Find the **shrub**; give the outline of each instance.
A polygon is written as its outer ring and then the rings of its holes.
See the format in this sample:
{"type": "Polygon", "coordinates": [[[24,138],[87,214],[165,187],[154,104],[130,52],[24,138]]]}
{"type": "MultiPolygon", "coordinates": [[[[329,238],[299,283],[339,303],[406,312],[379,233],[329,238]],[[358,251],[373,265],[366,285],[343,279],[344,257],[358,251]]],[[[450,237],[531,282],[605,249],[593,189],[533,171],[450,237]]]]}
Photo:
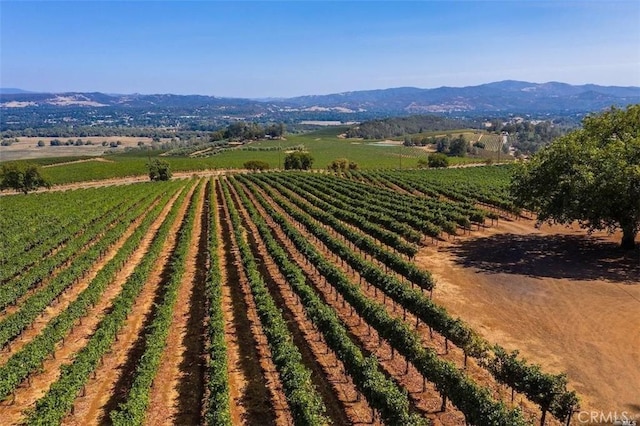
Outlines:
{"type": "Polygon", "coordinates": [[[268,163],[264,161],[258,160],[251,160],[244,163],[243,166],[245,169],[254,170],[268,170],[270,167],[268,163]]]}
{"type": "Polygon", "coordinates": [[[431,168],[443,168],[448,167],[449,163],[449,160],[447,156],[443,154],[437,153],[435,153],[428,156],[428,166],[431,168]]]}
{"type": "Polygon", "coordinates": [[[285,170],[290,170],[294,169],[301,170],[306,170],[310,169],[313,162],[313,157],[308,153],[298,152],[294,152],[286,155],[284,163],[285,170]]]}
{"type": "Polygon", "coordinates": [[[151,181],[167,181],[171,179],[171,175],[170,166],[168,162],[159,159],[155,159],[148,162],[149,176],[151,181]]]}

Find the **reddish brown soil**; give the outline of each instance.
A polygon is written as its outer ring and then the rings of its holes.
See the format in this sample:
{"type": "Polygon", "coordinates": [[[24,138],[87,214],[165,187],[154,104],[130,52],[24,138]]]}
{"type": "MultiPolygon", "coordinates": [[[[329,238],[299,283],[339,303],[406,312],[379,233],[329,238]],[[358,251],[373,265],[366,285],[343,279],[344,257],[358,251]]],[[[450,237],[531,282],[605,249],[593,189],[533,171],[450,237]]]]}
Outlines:
{"type": "MultiPolygon", "coordinates": [[[[536,404],[522,397],[516,398],[512,405],[510,391],[496,381],[486,369],[482,368],[472,359],[468,359],[465,368],[463,351],[457,348],[450,343],[446,343],[444,338],[437,333],[431,331],[423,322],[418,322],[419,326],[416,330],[421,337],[424,346],[434,349],[441,357],[458,365],[460,369],[465,369],[468,375],[478,384],[490,390],[495,398],[503,400],[510,406],[517,406],[523,410],[527,418],[539,421],[540,412],[536,404]]],[[[373,286],[368,285],[366,280],[330,251],[309,233],[309,238],[316,242],[317,246],[325,253],[327,258],[334,261],[335,265],[340,268],[356,282],[364,283],[362,290],[365,295],[383,305],[387,308],[388,313],[392,316],[403,320],[415,328],[416,321],[415,316],[403,310],[402,306],[384,295],[384,293],[373,286]]],[[[320,225],[344,243],[351,245],[345,238],[328,227],[316,221],[320,225]]],[[[366,255],[368,260],[378,265],[381,269],[386,270],[384,264],[366,255]]],[[[393,275],[402,281],[403,277],[388,269],[387,274],[393,275]]],[[[347,225],[357,233],[361,233],[357,228],[347,225]]],[[[554,419],[548,419],[547,424],[555,424],[554,419]]],[[[354,250],[364,256],[362,252],[354,248],[354,250]]]]}
{"type": "MultiPolygon", "coordinates": [[[[73,414],[68,416],[63,423],[70,425],[81,425],[98,424],[104,422],[109,408],[114,408],[114,397],[122,397],[122,391],[118,392],[118,384],[122,384],[123,374],[130,373],[136,367],[127,362],[136,350],[136,344],[153,305],[156,293],[162,279],[162,273],[175,244],[176,234],[186,210],[188,203],[184,202],[164,244],[156,265],[142,291],[135,302],[131,313],[125,323],[109,353],[103,357],[103,362],[92,377],[86,384],[84,396],[78,397],[74,405],[73,414]]],[[[175,201],[175,197],[162,212],[161,218],[164,219],[175,201]]],[[[148,234],[145,238],[147,246],[151,241],[153,234],[148,234]]],[[[159,226],[161,222],[154,225],[154,234],[159,226]]],[[[191,187],[190,192],[195,188],[191,187]]]]}
{"type": "MultiPolygon", "coordinates": [[[[72,361],[74,354],[84,346],[89,338],[128,278],[142,258],[150,243],[152,235],[156,232],[162,220],[169,211],[166,207],[161,213],[159,218],[154,221],[147,236],[145,236],[131,258],[117,274],[114,280],[106,290],[104,296],[72,330],[63,342],[59,343],[52,357],[46,360],[43,365],[42,372],[32,376],[27,384],[18,388],[15,394],[15,401],[8,407],[3,407],[3,421],[7,424],[18,424],[22,418],[24,410],[32,406],[38,399],[44,395],[51,385],[60,376],[60,367],[72,361]]],[[[142,218],[138,218],[129,228],[98,264],[96,264],[85,280],[90,280],[105,263],[114,256],[117,251],[142,218]]],[[[73,293],[74,298],[66,293],[67,300],[49,308],[45,315],[47,322],[70,303],[80,291],[73,287],[69,293],[73,293]]],[[[42,324],[38,323],[33,328],[28,330],[28,341],[34,338],[47,323],[42,324]]],[[[83,280],[80,283],[83,289],[89,284],[83,280]]]]}
{"type": "Polygon", "coordinates": [[[144,424],[153,425],[166,423],[190,425],[200,423],[201,401],[204,384],[204,367],[202,363],[204,330],[204,301],[202,285],[206,275],[206,265],[202,264],[202,256],[198,256],[199,252],[206,254],[207,235],[202,231],[205,185],[200,189],[200,199],[195,210],[201,214],[196,214],[183,276],[179,289],[167,342],[150,394],[150,402],[144,424]],[[200,304],[201,309],[196,309],[196,304],[200,304]],[[190,317],[192,313],[196,314],[195,318],[190,317]],[[186,388],[180,384],[187,384],[186,388]]]}
{"type": "Polygon", "coordinates": [[[225,318],[231,318],[235,323],[235,338],[227,341],[229,353],[231,404],[241,406],[236,414],[242,414],[241,423],[267,425],[289,425],[293,422],[277,371],[273,363],[267,341],[262,329],[241,260],[239,251],[235,242],[235,237],[230,227],[230,219],[222,193],[218,191],[218,203],[223,210],[221,231],[223,236],[227,257],[225,263],[227,269],[225,287],[229,287],[230,303],[225,300],[225,318]]]}
{"type": "MultiPolygon", "coordinates": [[[[72,302],[76,300],[79,294],[86,289],[102,268],[113,258],[142,221],[146,215],[142,215],[136,219],[109,249],[107,253],[92,266],[80,280],[74,283],[63,292],[60,295],[53,303],[44,310],[40,316],[11,343],[11,351],[0,352],[0,365],[4,364],[13,353],[19,350],[41,333],[50,321],[66,309],[72,302]]],[[[122,279],[123,276],[128,276],[139,261],[139,259],[134,258],[141,255],[134,255],[131,259],[135,261],[127,264],[116,276],[116,281],[118,285],[110,287],[106,292],[99,305],[105,304],[105,306],[110,305],[111,300],[117,295],[126,278],[122,279]]],[[[19,310],[20,304],[16,304],[15,311],[6,311],[13,312],[19,310]]],[[[29,293],[31,296],[37,289],[29,293]]],[[[158,203],[156,202],[150,208],[150,209],[158,203]]]]}
{"type": "MultiPolygon", "coordinates": [[[[365,354],[372,354],[376,356],[385,372],[390,375],[403,387],[409,392],[409,397],[413,409],[430,419],[436,425],[464,425],[463,415],[448,403],[446,412],[440,412],[441,399],[434,387],[429,382],[423,389],[423,379],[421,374],[410,365],[407,372],[406,360],[396,352],[393,356],[391,348],[384,339],[380,340],[375,330],[370,328],[332,288],[312,266],[308,265],[305,259],[272,221],[268,220],[269,224],[278,236],[279,240],[290,254],[292,259],[299,265],[327,303],[334,308],[349,330],[356,339],[356,343],[364,350],[365,354]]],[[[316,242],[314,238],[303,230],[299,228],[302,233],[307,235],[309,240],[315,242],[317,246],[336,266],[341,267],[341,262],[339,258],[335,257],[320,243],[316,242]]],[[[269,201],[273,207],[295,224],[294,220],[289,217],[274,203],[269,201]]],[[[261,194],[269,199],[265,193],[261,194]]]]}
{"type": "MultiPolygon", "coordinates": [[[[371,424],[371,409],[364,398],[357,398],[358,392],[356,387],[345,372],[344,366],[330,350],[323,340],[320,332],[316,331],[311,321],[306,317],[304,309],[294,292],[268,253],[255,225],[244,208],[240,209],[250,233],[250,238],[254,246],[256,258],[261,260],[258,264],[276,302],[283,312],[285,319],[289,324],[295,343],[300,350],[305,364],[311,371],[314,384],[323,398],[327,410],[327,414],[334,424],[347,424],[356,425],[371,424]]],[[[237,207],[241,207],[237,196],[236,198],[237,207]]]]}
{"type": "MultiPolygon", "coordinates": [[[[243,398],[243,390],[247,388],[247,379],[242,364],[239,341],[239,332],[236,323],[236,312],[233,308],[233,301],[231,293],[231,283],[237,282],[237,272],[233,267],[228,239],[219,238],[218,257],[220,265],[221,282],[227,284],[222,286],[222,307],[225,320],[224,325],[225,340],[227,351],[230,408],[231,422],[235,425],[241,424],[249,415],[243,404],[239,403],[243,398]]],[[[222,230],[221,218],[224,210],[219,201],[216,205],[219,211],[216,215],[216,229],[222,230]]],[[[226,226],[226,232],[230,232],[226,226]]]]}
{"type": "Polygon", "coordinates": [[[608,412],[623,411],[640,414],[640,367],[640,322],[634,319],[640,307],[640,253],[623,253],[618,249],[619,235],[596,234],[590,237],[576,227],[546,226],[536,229],[533,221],[523,219],[516,221],[500,221],[498,225],[439,245],[424,248],[417,256],[417,262],[432,272],[439,283],[433,297],[452,313],[463,318],[491,342],[498,343],[510,350],[518,349],[528,360],[542,364],[546,371],[568,373],[569,383],[581,396],[583,409],[608,412]]]}

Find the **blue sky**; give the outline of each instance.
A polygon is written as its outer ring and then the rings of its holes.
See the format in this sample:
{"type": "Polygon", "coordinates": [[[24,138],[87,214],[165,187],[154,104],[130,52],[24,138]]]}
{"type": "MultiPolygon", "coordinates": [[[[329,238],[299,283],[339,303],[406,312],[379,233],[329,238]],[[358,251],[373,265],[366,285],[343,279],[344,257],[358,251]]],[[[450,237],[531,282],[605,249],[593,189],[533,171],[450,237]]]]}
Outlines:
{"type": "Polygon", "coordinates": [[[276,97],[407,86],[429,88],[443,86],[466,86],[507,79],[538,82],[559,81],[575,84],[640,85],[640,2],[636,0],[620,1],[528,1],[469,1],[374,2],[358,1],[223,2],[191,1],[84,1],[66,2],[0,1],[0,86],[39,91],[98,91],[110,93],[167,93],[246,97],[276,97]]]}

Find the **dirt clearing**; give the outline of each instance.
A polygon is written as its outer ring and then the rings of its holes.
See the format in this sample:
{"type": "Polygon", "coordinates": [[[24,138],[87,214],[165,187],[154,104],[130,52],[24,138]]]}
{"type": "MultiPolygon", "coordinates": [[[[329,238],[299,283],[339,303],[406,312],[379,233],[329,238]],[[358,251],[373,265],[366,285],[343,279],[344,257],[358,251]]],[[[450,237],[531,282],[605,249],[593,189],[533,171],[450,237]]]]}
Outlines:
{"type": "Polygon", "coordinates": [[[636,318],[640,307],[640,260],[638,252],[626,254],[618,249],[618,237],[598,233],[588,237],[583,230],[548,225],[536,230],[533,220],[520,220],[514,222],[500,221],[499,225],[458,239],[454,242],[426,247],[416,256],[416,262],[432,272],[437,281],[434,298],[452,313],[468,322],[486,338],[511,350],[518,350],[530,361],[541,364],[552,373],[567,372],[570,387],[576,389],[582,399],[581,408],[606,412],[625,411],[640,414],[640,368],[640,321],[636,318]]]}

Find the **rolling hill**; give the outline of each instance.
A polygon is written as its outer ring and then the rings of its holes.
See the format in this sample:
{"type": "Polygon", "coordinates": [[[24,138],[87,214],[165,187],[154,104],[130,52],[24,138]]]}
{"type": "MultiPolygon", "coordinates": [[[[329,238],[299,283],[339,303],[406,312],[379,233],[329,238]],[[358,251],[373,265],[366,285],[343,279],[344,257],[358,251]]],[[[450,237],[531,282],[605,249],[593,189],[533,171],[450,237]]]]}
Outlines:
{"type": "Polygon", "coordinates": [[[259,100],[196,95],[154,94],[150,95],[140,94],[118,95],[95,92],[85,93],[32,93],[17,89],[0,89],[0,107],[6,110],[20,108],[48,109],[77,107],[125,109],[139,112],[178,111],[183,115],[190,114],[204,116],[260,117],[268,119],[280,119],[284,116],[299,118],[322,115],[326,117],[351,118],[358,120],[372,117],[432,113],[466,115],[517,113],[542,114],[568,114],[598,111],[613,105],[622,107],[640,102],[640,87],[601,86],[592,84],[574,85],[558,82],[536,83],[508,80],[475,86],[426,89],[408,87],[348,92],[324,95],[314,95],[289,98],[259,100]]]}

